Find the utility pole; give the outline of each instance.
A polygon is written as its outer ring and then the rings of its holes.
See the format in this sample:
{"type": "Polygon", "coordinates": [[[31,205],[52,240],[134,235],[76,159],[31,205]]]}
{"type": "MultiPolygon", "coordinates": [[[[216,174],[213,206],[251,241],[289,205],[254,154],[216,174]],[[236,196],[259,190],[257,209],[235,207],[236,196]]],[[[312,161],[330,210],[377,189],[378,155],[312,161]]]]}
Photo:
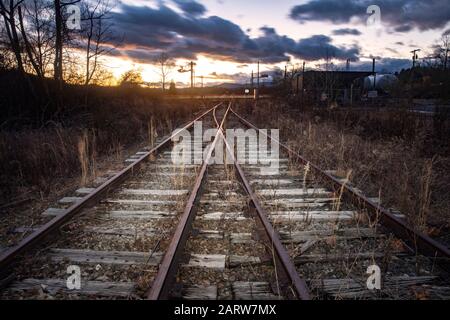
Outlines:
{"type": "Polygon", "coordinates": [[[190,63],[191,80],[191,88],[194,88],[194,67],[193,69],[194,64],[192,60],[190,63]]]}
{"type": "Polygon", "coordinates": [[[188,69],[186,69],[186,67],[181,66],[178,72],[182,73],[189,72],[191,73],[190,78],[191,76],[191,89],[195,88],[194,87],[194,66],[196,65],[192,60],[188,65],[188,69]]]}
{"type": "Polygon", "coordinates": [[[259,92],[260,82],[260,62],[258,59],[257,70],[257,88],[259,92]]]}
{"type": "Polygon", "coordinates": [[[201,79],[201,86],[202,90],[201,91],[201,96],[203,100],[204,97],[204,89],[203,91],[204,85],[204,77],[202,74],[201,79]]]}
{"type": "Polygon", "coordinates": [[[350,59],[347,59],[346,64],[346,71],[349,71],[350,69],[350,59]]]}
{"type": "MultiPolygon", "coordinates": [[[[194,76],[194,79],[197,80],[197,78],[200,78],[201,82],[200,81],[201,90],[199,90],[199,92],[202,98],[204,97],[204,91],[203,89],[205,88],[204,83],[204,77],[205,79],[204,75],[200,75],[202,76],[194,76]]],[[[195,82],[194,87],[196,87],[196,83],[195,82]]]]}
{"type": "Polygon", "coordinates": [[[410,52],[413,54],[413,63],[412,67],[414,70],[416,63],[416,61],[418,58],[417,52],[419,52],[422,50],[420,49],[416,49],[410,52]]]}
{"type": "Polygon", "coordinates": [[[251,76],[251,88],[253,91],[254,87],[254,72],[252,69],[251,76]]]}
{"type": "Polygon", "coordinates": [[[260,81],[260,62],[258,59],[257,66],[257,88],[255,94],[255,99],[258,99],[259,97],[260,81]]]}
{"type": "Polygon", "coordinates": [[[373,59],[372,70],[373,78],[374,76],[373,90],[376,90],[376,78],[375,65],[376,61],[374,57],[373,59]]]}
{"type": "Polygon", "coordinates": [[[302,108],[304,108],[304,92],[305,76],[305,61],[303,61],[302,72],[302,91],[301,98],[302,108]]]}

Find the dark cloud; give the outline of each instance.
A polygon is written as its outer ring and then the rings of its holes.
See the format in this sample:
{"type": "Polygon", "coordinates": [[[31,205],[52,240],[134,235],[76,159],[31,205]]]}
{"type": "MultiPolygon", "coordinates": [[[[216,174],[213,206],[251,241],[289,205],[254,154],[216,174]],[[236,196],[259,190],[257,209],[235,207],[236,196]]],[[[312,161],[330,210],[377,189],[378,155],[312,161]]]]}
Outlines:
{"type": "Polygon", "coordinates": [[[337,29],[332,32],[333,35],[338,35],[336,36],[345,35],[354,35],[358,36],[362,34],[359,30],[350,28],[340,28],[342,29],[337,29]]]}
{"type": "Polygon", "coordinates": [[[343,0],[339,1],[329,0],[314,0],[305,4],[296,6],[291,9],[290,16],[291,18],[301,22],[320,20],[326,20],[338,23],[346,23],[351,17],[365,14],[365,9],[361,11],[363,7],[360,3],[350,0],[343,0]]]}
{"type": "Polygon", "coordinates": [[[399,53],[396,49],[390,48],[386,48],[386,50],[391,52],[395,54],[399,54],[399,53]]]}
{"type": "Polygon", "coordinates": [[[174,0],[175,3],[186,13],[195,16],[202,15],[206,12],[206,8],[201,4],[196,1],[192,0],[174,0]]]}
{"type": "Polygon", "coordinates": [[[450,35],[450,29],[446,29],[448,30],[444,31],[442,35],[445,36],[450,35]]]}
{"type": "Polygon", "coordinates": [[[403,33],[408,32],[412,30],[413,30],[413,26],[412,25],[404,24],[405,25],[401,25],[394,28],[395,33],[396,32],[403,33]]]}
{"type": "Polygon", "coordinates": [[[179,39],[179,35],[185,36],[194,36],[200,39],[210,40],[214,40],[227,43],[233,43],[241,41],[244,35],[240,27],[227,20],[214,16],[206,18],[188,17],[184,17],[166,6],[162,5],[156,9],[145,7],[133,6],[122,4],[120,13],[114,13],[112,17],[118,32],[125,32],[127,42],[142,45],[154,44],[159,47],[172,44],[175,40],[179,39]]]}
{"type": "Polygon", "coordinates": [[[353,17],[361,23],[365,23],[369,15],[365,12],[370,5],[378,5],[381,10],[381,15],[382,23],[393,28],[398,32],[406,32],[416,28],[423,31],[424,30],[442,28],[450,21],[450,2],[442,0],[341,0],[337,1],[333,0],[312,0],[304,4],[298,5],[292,8],[290,14],[291,18],[301,23],[308,21],[329,21],[335,23],[348,23],[353,17]]]}
{"type": "Polygon", "coordinates": [[[343,47],[338,47],[331,44],[332,41],[330,37],[322,35],[316,35],[309,38],[304,39],[300,40],[296,46],[296,50],[295,51],[296,55],[300,56],[304,59],[309,60],[313,60],[329,58],[334,58],[344,60],[348,59],[353,60],[357,60],[360,51],[358,47],[345,48],[343,47]]]}
{"type": "Polygon", "coordinates": [[[141,62],[150,62],[158,52],[164,51],[174,58],[194,59],[200,54],[240,63],[250,63],[258,59],[265,63],[277,63],[290,60],[289,54],[301,59],[315,60],[327,57],[341,59],[357,59],[360,49],[356,47],[347,48],[333,45],[331,38],[324,36],[315,36],[297,41],[286,36],[279,35],[274,28],[268,27],[261,28],[262,36],[255,38],[251,38],[237,25],[229,21],[216,16],[207,17],[181,14],[162,4],[157,9],[144,6],[133,6],[122,4],[119,12],[113,13],[112,17],[116,34],[124,34],[124,43],[118,50],[124,55],[141,62]]]}
{"type": "Polygon", "coordinates": [[[209,74],[209,75],[204,77],[205,79],[216,80],[224,80],[236,82],[244,82],[248,81],[249,77],[250,76],[246,73],[241,72],[232,74],[229,74],[221,73],[214,72],[209,74]]]}

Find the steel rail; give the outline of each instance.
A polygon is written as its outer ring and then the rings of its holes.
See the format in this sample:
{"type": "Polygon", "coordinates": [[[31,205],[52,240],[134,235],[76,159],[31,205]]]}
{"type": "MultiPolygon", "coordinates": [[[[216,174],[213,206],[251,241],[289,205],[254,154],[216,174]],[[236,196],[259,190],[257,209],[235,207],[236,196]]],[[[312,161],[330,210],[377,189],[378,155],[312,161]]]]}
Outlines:
{"type": "MultiPolygon", "coordinates": [[[[195,216],[195,206],[199,199],[201,194],[201,188],[204,182],[208,165],[215,147],[220,136],[220,130],[218,130],[205,158],[203,164],[194,184],[182,215],[163,259],[159,267],[158,272],[151,286],[147,291],[146,296],[147,300],[165,300],[169,299],[181,259],[182,259],[186,242],[192,227],[192,223],[195,216]]],[[[231,102],[226,111],[220,127],[222,128],[231,106],[231,102]]]]}
{"type": "MultiPolygon", "coordinates": [[[[261,205],[256,195],[253,191],[250,184],[236,158],[233,151],[228,142],[223,132],[222,126],[220,129],[221,136],[227,149],[229,154],[232,158],[235,167],[239,175],[239,178],[243,184],[246,191],[256,211],[257,216],[263,227],[264,231],[275,254],[277,265],[281,266],[282,270],[276,269],[283,273],[283,278],[288,279],[288,286],[292,288],[295,294],[295,297],[302,300],[309,300],[311,299],[308,287],[304,279],[300,278],[294,264],[282,243],[279,235],[270,222],[268,218],[268,215],[261,205]]],[[[213,115],[215,115],[215,111],[214,109],[213,115]]]]}
{"type": "Polygon", "coordinates": [[[140,167],[144,161],[148,160],[150,156],[169,143],[173,137],[183,130],[190,128],[195,122],[201,119],[209,113],[219,107],[223,103],[220,103],[198,116],[193,120],[164,140],[158,145],[153,148],[134,162],[116,174],[97,188],[91,193],[78,202],[69,207],[63,214],[59,215],[42,226],[26,237],[13,247],[5,251],[0,254],[0,274],[5,273],[8,268],[18,255],[23,254],[41,241],[47,236],[55,231],[85,208],[96,203],[104,195],[123,181],[127,177],[140,167]]]}
{"type": "Polygon", "coordinates": [[[231,111],[241,122],[263,134],[283,148],[290,154],[294,155],[298,159],[305,165],[308,164],[317,173],[333,184],[338,189],[345,191],[344,195],[348,197],[353,202],[359,205],[364,205],[370,214],[372,218],[379,217],[382,224],[391,230],[393,234],[405,241],[410,246],[413,253],[418,252],[425,256],[435,260],[437,264],[447,271],[450,271],[450,250],[442,244],[421,232],[413,229],[400,219],[392,214],[385,208],[366,197],[350,186],[345,183],[343,183],[333,176],[320,168],[306,159],[298,153],[271,136],[261,131],[254,125],[245,119],[232,109],[231,111]]]}

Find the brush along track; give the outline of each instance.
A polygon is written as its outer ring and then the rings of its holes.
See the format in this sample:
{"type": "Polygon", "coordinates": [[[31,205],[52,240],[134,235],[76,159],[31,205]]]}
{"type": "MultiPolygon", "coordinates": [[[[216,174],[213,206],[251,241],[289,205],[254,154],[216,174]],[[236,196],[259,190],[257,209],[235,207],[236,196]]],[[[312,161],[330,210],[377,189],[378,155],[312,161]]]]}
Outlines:
{"type": "MultiPolygon", "coordinates": [[[[408,247],[407,243],[393,235],[392,231],[399,233],[400,227],[390,229],[382,215],[385,209],[379,207],[378,216],[370,215],[370,211],[361,205],[365,198],[359,199],[359,206],[343,197],[346,186],[339,188],[330,188],[330,183],[326,183],[321,175],[314,171],[311,164],[302,165],[294,153],[287,153],[280,147],[279,170],[266,168],[262,172],[262,163],[243,165],[244,171],[274,226],[281,238],[295,264],[300,277],[306,280],[312,297],[316,299],[450,299],[450,285],[448,273],[444,270],[449,264],[442,255],[449,251],[438,243],[435,247],[437,259],[426,257],[408,247]],[[367,285],[368,275],[367,269],[376,264],[381,270],[381,290],[368,290],[367,285]]],[[[230,117],[229,126],[235,128],[243,127],[239,120],[247,124],[242,118],[230,117]]],[[[436,242],[414,232],[416,239],[422,237],[432,245],[436,242]]],[[[403,224],[403,217],[399,214],[388,213],[403,224]]],[[[257,160],[258,154],[250,153],[249,157],[257,160]]],[[[247,244],[252,245],[253,239],[247,238],[247,244]]],[[[248,151],[250,143],[241,150],[248,151]]],[[[257,146],[253,146],[252,150],[257,150],[257,146]]]]}
{"type": "MultiPolygon", "coordinates": [[[[155,157],[154,152],[162,150],[171,140],[164,139],[159,147],[150,151],[144,150],[126,160],[127,168],[119,173],[112,173],[113,177],[99,182],[101,186],[95,186],[79,189],[73,194],[59,200],[57,204],[43,213],[43,221],[49,220],[45,225],[32,230],[25,228],[16,232],[32,233],[15,247],[2,254],[2,271],[13,270],[12,274],[0,281],[2,299],[66,299],[141,298],[152,282],[186,201],[200,165],[177,165],[172,162],[170,148],[155,157]],[[67,287],[68,271],[69,265],[79,267],[81,272],[81,289],[71,290],[67,287]],[[98,197],[99,201],[92,207],[82,205],[88,198],[98,197]],[[60,226],[52,225],[71,213],[60,226]],[[18,257],[19,249],[30,251],[22,257],[18,257]],[[42,241],[48,238],[53,235],[52,241],[42,241]],[[58,237],[51,230],[59,231],[58,237]],[[112,188],[114,181],[120,181],[112,188]],[[36,247],[33,251],[30,242],[36,247]],[[76,207],[78,212],[73,212],[76,207]]],[[[204,118],[204,127],[215,127],[210,110],[196,119],[204,118]]]]}
{"type": "MultiPolygon", "coordinates": [[[[411,252],[404,242],[394,236],[374,218],[342,197],[342,189],[333,189],[311,172],[311,165],[300,166],[294,157],[281,153],[278,170],[261,170],[264,164],[206,165],[213,152],[202,165],[173,166],[170,152],[166,151],[155,163],[150,163],[97,205],[63,228],[63,236],[46,248],[42,247],[32,255],[27,256],[15,270],[19,278],[3,291],[3,298],[134,298],[165,299],[172,298],[195,299],[327,299],[403,299],[434,298],[449,299],[450,291],[447,275],[437,265],[437,261],[411,252]],[[83,283],[80,291],[68,291],[66,285],[67,265],[81,265],[83,283]],[[367,290],[367,268],[376,264],[382,269],[382,290],[367,290]]],[[[222,128],[228,116],[228,127],[243,128],[237,117],[220,107],[221,124],[215,116],[204,126],[222,128]]],[[[223,138],[220,130],[214,138],[214,145],[223,138]]],[[[247,151],[250,144],[242,148],[247,151]]]]}
{"type": "MultiPolygon", "coordinates": [[[[211,155],[211,150],[206,159],[174,236],[153,284],[147,295],[149,299],[183,298],[188,299],[273,299],[296,298],[308,299],[309,295],[303,281],[299,278],[294,266],[273,229],[265,218],[238,164],[234,162],[238,175],[233,174],[232,167],[222,165],[208,166],[211,155]],[[193,271],[185,266],[196,264],[199,268],[193,271]],[[255,239],[249,247],[247,239],[255,235],[255,239]],[[238,176],[244,185],[239,185],[233,176],[238,176]],[[204,175],[208,167],[208,181],[204,175]],[[249,256],[249,251],[257,256],[249,256]],[[202,185],[205,193],[201,194],[202,185]]],[[[230,107],[228,107],[220,123],[216,117],[216,109],[213,113],[218,130],[212,145],[223,149],[222,142],[231,150],[223,137],[223,129],[230,107]]]]}

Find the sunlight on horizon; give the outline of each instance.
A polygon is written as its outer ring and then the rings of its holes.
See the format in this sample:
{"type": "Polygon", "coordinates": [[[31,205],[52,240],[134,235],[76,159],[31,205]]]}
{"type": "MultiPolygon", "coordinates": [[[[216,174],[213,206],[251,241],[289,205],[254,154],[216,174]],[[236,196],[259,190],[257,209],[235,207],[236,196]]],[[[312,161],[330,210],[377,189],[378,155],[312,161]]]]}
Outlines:
{"type": "MultiPolygon", "coordinates": [[[[411,61],[411,50],[421,48],[421,58],[427,59],[433,55],[440,36],[447,26],[434,27],[422,21],[422,27],[412,27],[406,31],[396,31],[398,26],[385,8],[381,8],[381,24],[375,28],[366,23],[367,13],[364,8],[358,8],[362,12],[332,23],[332,15],[322,17],[319,9],[316,18],[299,20],[289,16],[295,6],[311,4],[311,0],[288,0],[280,2],[248,0],[244,2],[236,0],[220,1],[214,0],[194,1],[199,12],[191,13],[174,0],[117,0],[112,13],[123,41],[116,47],[113,54],[107,54],[102,57],[102,65],[114,78],[115,84],[128,70],[138,70],[145,84],[156,87],[161,77],[158,66],[154,62],[154,57],[163,52],[178,58],[174,60],[175,65],[167,76],[166,82],[175,82],[179,87],[190,86],[190,72],[181,73],[177,70],[189,64],[190,58],[196,63],[194,79],[195,85],[211,85],[229,82],[249,83],[253,71],[256,78],[258,58],[274,63],[261,63],[260,72],[284,71],[285,66],[300,68],[305,60],[307,69],[320,69],[326,68],[345,70],[347,60],[351,60],[352,71],[370,71],[373,56],[379,61],[386,59],[385,71],[392,72],[399,71],[411,61]],[[332,56],[326,62],[324,51],[328,57],[329,49],[332,56]],[[353,32],[338,34],[339,30],[349,30],[353,32]]],[[[104,45],[110,49],[115,45],[111,42],[104,45]]],[[[336,11],[340,8],[329,8],[336,11]]]]}

